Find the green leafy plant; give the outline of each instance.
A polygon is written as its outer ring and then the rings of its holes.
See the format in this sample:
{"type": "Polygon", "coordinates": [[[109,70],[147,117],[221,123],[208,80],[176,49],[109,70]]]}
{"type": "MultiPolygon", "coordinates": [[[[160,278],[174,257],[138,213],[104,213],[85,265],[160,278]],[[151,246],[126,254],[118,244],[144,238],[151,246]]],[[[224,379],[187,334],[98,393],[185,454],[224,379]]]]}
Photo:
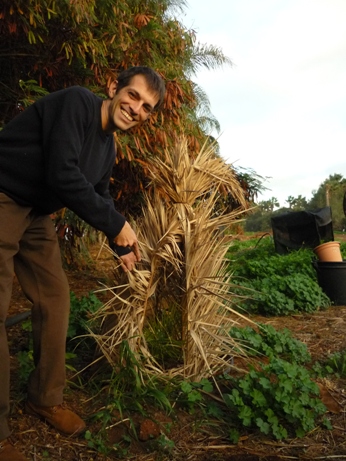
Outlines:
{"type": "Polygon", "coordinates": [[[100,435],[99,433],[97,434],[92,433],[91,431],[87,430],[84,436],[87,441],[89,447],[104,455],[108,455],[111,451],[111,449],[109,446],[107,438],[105,438],[104,434],[100,435]]]}
{"type": "Polygon", "coordinates": [[[328,359],[326,363],[326,366],[334,373],[341,377],[346,377],[346,351],[340,351],[342,352],[337,352],[331,355],[328,359]]]}
{"type": "Polygon", "coordinates": [[[238,243],[235,248],[230,247],[228,257],[230,261],[229,270],[233,275],[233,281],[235,285],[232,289],[235,293],[247,298],[241,306],[250,312],[257,312],[264,315],[287,315],[297,312],[313,312],[320,308],[324,308],[330,306],[330,300],[318,285],[316,273],[312,265],[313,252],[309,249],[301,249],[282,256],[275,252],[273,242],[269,239],[264,239],[257,243],[251,239],[252,247],[249,246],[249,240],[244,247],[238,243]]]}
{"type": "Polygon", "coordinates": [[[200,407],[205,404],[204,397],[203,393],[209,393],[213,392],[213,386],[210,381],[204,378],[200,382],[196,382],[182,381],[180,384],[180,389],[181,391],[179,400],[180,404],[187,408],[190,412],[194,411],[196,407],[200,407]]]}
{"type": "Polygon", "coordinates": [[[145,409],[146,403],[150,403],[168,411],[171,411],[171,405],[165,391],[163,390],[159,380],[154,377],[148,377],[144,382],[144,375],[140,374],[141,363],[131,350],[127,342],[125,340],[121,345],[119,352],[119,364],[121,364],[117,369],[113,369],[108,384],[108,399],[112,402],[117,402],[116,407],[121,413],[125,410],[133,410],[145,414],[145,409]]]}
{"type": "Polygon", "coordinates": [[[161,434],[155,441],[154,445],[158,452],[163,454],[172,453],[173,450],[175,446],[175,443],[164,434],[161,434]]]}
{"type": "MultiPolygon", "coordinates": [[[[290,436],[301,437],[314,428],[320,422],[320,418],[327,410],[319,398],[319,388],[311,378],[309,371],[302,364],[310,362],[311,358],[306,345],[292,337],[291,332],[287,329],[277,331],[273,326],[258,323],[258,331],[250,327],[241,328],[233,327],[229,334],[246,348],[249,355],[259,357],[256,367],[251,366],[249,372],[241,377],[233,377],[228,374],[218,376],[216,380],[223,402],[214,396],[214,387],[208,380],[204,380],[199,383],[190,383],[185,381],[180,384],[181,394],[179,401],[192,412],[200,409],[211,418],[217,419],[221,424],[227,427],[228,434],[233,443],[237,443],[244,429],[257,430],[278,439],[284,439],[290,436]],[[266,359],[261,362],[261,356],[266,359]]],[[[325,418],[322,423],[330,427],[329,421],[325,418]]]]}
{"type": "MultiPolygon", "coordinates": [[[[266,365],[260,364],[256,370],[252,367],[247,375],[240,379],[229,378],[230,391],[223,394],[224,401],[233,416],[234,422],[241,426],[259,430],[266,435],[270,435],[279,440],[291,436],[302,437],[316,426],[318,418],[326,412],[326,408],[319,398],[319,388],[311,379],[308,371],[303,367],[295,363],[290,363],[281,359],[274,358],[266,365]]],[[[237,437],[238,429],[233,429],[233,437],[237,437]]],[[[323,421],[328,426],[328,420],[323,421]]]]}
{"type": "MultiPolygon", "coordinates": [[[[312,380],[308,370],[302,364],[310,362],[311,358],[306,345],[294,338],[288,329],[277,330],[271,325],[258,323],[258,331],[250,327],[238,328],[234,327],[230,330],[230,335],[243,343],[249,355],[256,356],[265,355],[269,360],[269,364],[259,363],[256,368],[251,367],[249,373],[241,379],[227,378],[231,389],[228,394],[227,390],[223,395],[226,405],[231,408],[237,422],[249,428],[256,428],[266,435],[271,435],[277,439],[283,439],[293,434],[300,438],[316,426],[318,419],[326,410],[319,398],[319,388],[312,380]]],[[[235,442],[239,439],[239,429],[236,427],[231,429],[230,436],[231,440],[235,442]]],[[[324,424],[329,428],[329,422],[325,419],[324,424]]]]}
{"type": "Polygon", "coordinates": [[[302,437],[321,423],[331,430],[330,420],[322,417],[327,410],[319,397],[319,389],[317,385],[311,378],[307,369],[297,364],[274,358],[267,364],[259,363],[256,369],[252,367],[249,372],[243,378],[234,378],[228,375],[218,378],[218,384],[222,391],[222,401],[211,393],[201,392],[196,385],[189,386],[185,384],[181,386],[185,395],[182,401],[191,411],[202,411],[204,415],[208,415],[207,424],[212,424],[215,419],[219,421],[218,425],[224,429],[233,443],[237,443],[240,437],[248,430],[252,431],[257,430],[262,433],[278,440],[285,439],[289,437],[302,437]]]}
{"type": "Polygon", "coordinates": [[[335,375],[340,378],[346,378],[346,351],[344,350],[342,351],[336,352],[330,355],[325,361],[321,362],[316,362],[313,367],[314,372],[319,376],[335,375]]]}
{"type": "Polygon", "coordinates": [[[278,331],[271,325],[260,323],[258,323],[258,331],[251,327],[247,326],[242,328],[234,327],[230,330],[230,336],[240,341],[250,356],[254,356],[262,354],[270,358],[278,357],[301,364],[311,361],[311,357],[306,344],[292,337],[291,331],[286,328],[278,331]]]}
{"type": "Polygon", "coordinates": [[[25,108],[29,106],[36,100],[43,96],[44,96],[50,93],[39,85],[37,81],[31,79],[24,81],[19,79],[19,86],[22,91],[22,96],[20,100],[25,108]]]}
{"type": "Polygon", "coordinates": [[[70,314],[68,330],[67,334],[67,338],[70,339],[75,338],[73,337],[84,335],[89,333],[89,328],[93,318],[93,314],[95,314],[102,304],[102,303],[92,291],[88,296],[77,297],[74,292],[70,292],[70,304],[71,302],[70,314]]]}
{"type": "Polygon", "coordinates": [[[27,351],[19,351],[16,355],[18,362],[18,377],[19,385],[20,387],[24,386],[27,382],[30,374],[34,369],[33,350],[31,349],[27,351]]]}

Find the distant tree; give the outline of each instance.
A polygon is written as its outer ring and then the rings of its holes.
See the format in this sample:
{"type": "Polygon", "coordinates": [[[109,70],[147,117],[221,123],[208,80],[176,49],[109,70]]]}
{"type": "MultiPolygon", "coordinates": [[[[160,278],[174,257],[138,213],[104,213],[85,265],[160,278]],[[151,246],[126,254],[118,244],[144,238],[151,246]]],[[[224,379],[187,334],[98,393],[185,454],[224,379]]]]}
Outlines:
{"type": "Polygon", "coordinates": [[[340,230],[344,228],[346,223],[345,216],[343,210],[343,198],[346,191],[346,179],[340,174],[333,174],[328,177],[319,187],[313,194],[312,198],[309,202],[309,208],[322,208],[327,206],[331,206],[332,212],[333,226],[335,230],[340,230]]]}
{"type": "Polygon", "coordinates": [[[261,201],[259,204],[260,207],[263,211],[272,213],[274,210],[274,208],[278,208],[280,205],[277,199],[278,198],[273,197],[265,201],[261,201]]]}
{"type": "Polygon", "coordinates": [[[306,198],[301,196],[302,195],[298,195],[295,206],[299,209],[305,210],[308,206],[308,202],[306,198]]]}
{"type": "Polygon", "coordinates": [[[308,207],[308,203],[305,197],[302,197],[302,195],[298,195],[298,197],[294,197],[290,195],[286,200],[285,202],[289,204],[289,209],[296,211],[299,211],[304,210],[308,207]]]}
{"type": "Polygon", "coordinates": [[[250,202],[255,202],[259,194],[265,191],[266,187],[263,184],[266,178],[259,175],[253,170],[248,168],[243,168],[239,167],[235,169],[236,175],[246,194],[246,199],[250,202]]]}
{"type": "Polygon", "coordinates": [[[295,199],[294,197],[290,195],[290,197],[289,195],[285,202],[288,203],[290,209],[292,208],[294,203],[295,199]]]}
{"type": "Polygon", "coordinates": [[[291,207],[290,208],[295,211],[299,211],[304,210],[308,207],[308,203],[305,197],[302,197],[301,195],[297,195],[299,196],[295,198],[294,197],[291,203],[291,207]]]}

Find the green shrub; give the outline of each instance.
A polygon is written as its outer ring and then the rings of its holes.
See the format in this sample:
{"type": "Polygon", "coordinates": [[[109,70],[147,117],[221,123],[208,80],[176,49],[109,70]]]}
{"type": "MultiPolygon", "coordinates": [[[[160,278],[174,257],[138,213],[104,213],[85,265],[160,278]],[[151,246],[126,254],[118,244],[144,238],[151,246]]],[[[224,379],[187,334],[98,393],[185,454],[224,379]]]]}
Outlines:
{"type": "Polygon", "coordinates": [[[229,271],[233,274],[234,292],[246,298],[242,305],[245,310],[265,315],[287,315],[297,312],[313,312],[320,308],[324,308],[330,306],[330,300],[318,285],[316,272],[312,265],[313,253],[311,249],[302,249],[293,251],[286,255],[280,255],[275,252],[274,245],[271,239],[267,238],[256,242],[252,240],[242,247],[239,243],[229,249],[228,258],[230,262],[229,271]]]}

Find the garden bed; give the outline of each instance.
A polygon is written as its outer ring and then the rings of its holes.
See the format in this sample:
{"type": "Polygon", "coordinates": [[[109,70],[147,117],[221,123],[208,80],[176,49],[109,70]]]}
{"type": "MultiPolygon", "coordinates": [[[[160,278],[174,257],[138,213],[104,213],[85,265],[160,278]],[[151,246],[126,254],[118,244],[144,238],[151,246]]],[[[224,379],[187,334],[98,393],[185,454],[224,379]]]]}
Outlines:
{"type": "MultiPolygon", "coordinates": [[[[217,421],[207,423],[201,414],[191,414],[180,409],[169,415],[156,408],[146,408],[147,417],[137,414],[131,415],[131,419],[136,428],[138,439],[133,437],[128,418],[113,427],[109,433],[112,444],[130,440],[123,452],[124,459],[143,461],[148,460],[196,461],[223,460],[270,461],[286,459],[326,460],[346,459],[345,381],[333,375],[333,379],[325,379],[320,382],[324,395],[328,398],[330,410],[327,415],[333,426],[332,431],[318,427],[303,438],[278,441],[268,438],[261,434],[255,433],[242,437],[237,445],[232,444],[219,429],[217,421]],[[161,434],[167,432],[167,445],[162,437],[158,445],[154,431],[162,428],[161,434]],[[153,420],[156,426],[148,430],[153,437],[146,438],[143,433],[153,420]]],[[[61,436],[44,423],[24,414],[24,395],[18,387],[16,378],[19,366],[16,354],[27,346],[28,334],[19,324],[8,329],[12,361],[12,412],[10,422],[18,448],[26,454],[29,460],[99,461],[121,458],[121,452],[112,454],[107,458],[88,446],[88,442],[85,438],[73,439],[61,436]]],[[[277,329],[288,328],[296,338],[306,344],[314,361],[323,361],[334,352],[346,350],[346,306],[338,306],[314,313],[296,314],[286,317],[274,317],[266,318],[253,315],[252,320],[263,323],[269,323],[277,329]]],[[[71,289],[77,296],[85,296],[91,291],[97,289],[100,281],[105,282],[111,273],[112,259],[102,252],[94,268],[89,268],[84,271],[67,271],[71,289]]],[[[86,391],[76,385],[69,385],[66,391],[66,402],[88,421],[88,429],[92,432],[98,429],[99,424],[90,418],[97,409],[96,403],[86,391]]],[[[29,309],[29,304],[22,295],[18,285],[15,280],[10,316],[29,309]]]]}

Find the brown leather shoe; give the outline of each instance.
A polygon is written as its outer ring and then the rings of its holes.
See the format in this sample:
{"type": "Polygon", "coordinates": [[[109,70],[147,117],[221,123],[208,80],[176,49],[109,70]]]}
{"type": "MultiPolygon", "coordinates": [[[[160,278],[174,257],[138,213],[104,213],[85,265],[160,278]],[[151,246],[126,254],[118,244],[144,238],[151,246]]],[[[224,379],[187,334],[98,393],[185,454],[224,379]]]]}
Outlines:
{"type": "Polygon", "coordinates": [[[36,405],[29,401],[27,401],[25,407],[26,412],[31,415],[35,416],[46,421],[60,432],[66,435],[75,436],[80,434],[85,431],[86,427],[85,423],[77,414],[72,411],[68,409],[63,405],[58,405],[49,407],[36,405]]]}
{"type": "Polygon", "coordinates": [[[0,442],[0,461],[28,461],[28,459],[15,448],[9,439],[5,439],[1,441],[0,442]]]}

